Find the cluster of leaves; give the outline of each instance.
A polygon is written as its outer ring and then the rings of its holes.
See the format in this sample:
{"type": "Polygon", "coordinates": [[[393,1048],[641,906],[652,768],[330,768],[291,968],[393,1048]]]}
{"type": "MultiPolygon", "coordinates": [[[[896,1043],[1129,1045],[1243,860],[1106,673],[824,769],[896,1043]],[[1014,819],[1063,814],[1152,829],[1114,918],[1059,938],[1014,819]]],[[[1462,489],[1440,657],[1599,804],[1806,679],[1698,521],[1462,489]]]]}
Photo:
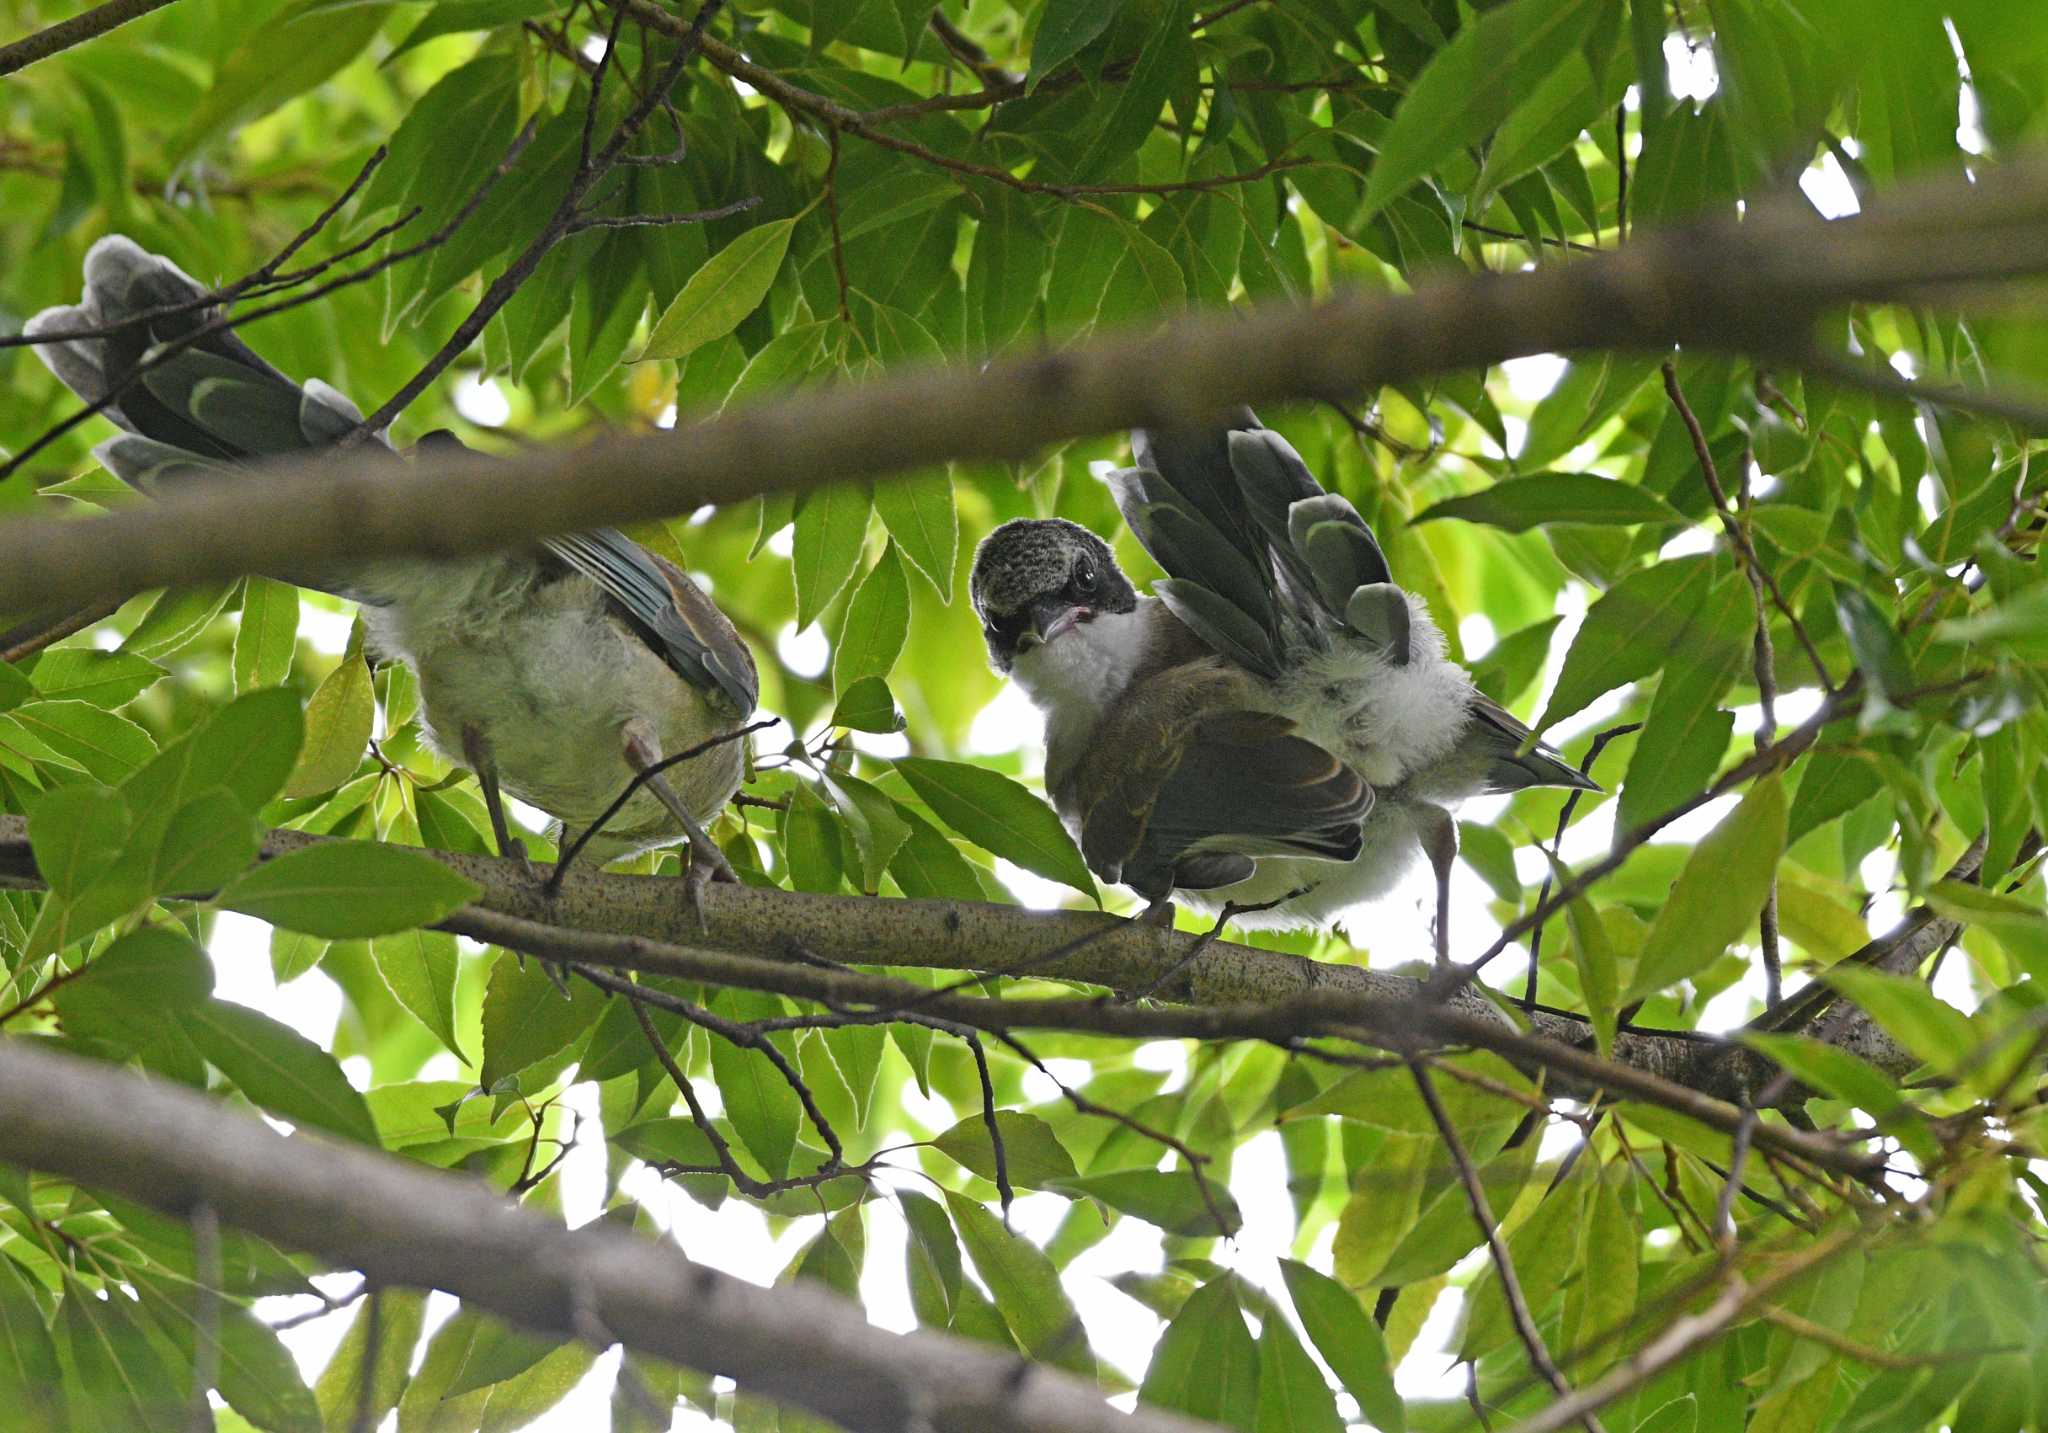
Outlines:
{"type": "MultiPolygon", "coordinates": [[[[1929,1182],[1913,1226],[1653,1106],[1590,1119],[1574,1155],[1511,1136],[1540,1088],[1495,1059],[1460,1056],[1436,1076],[1543,1333],[1575,1384],[1611,1368],[1726,1272],[1716,1206],[1735,1169],[1734,1234],[1752,1272],[1861,1220],[1867,1237],[1744,1315],[1733,1336],[1633,1389],[1608,1426],[1658,1429],[2019,1428],[2048,1414],[2037,1336],[2048,1302],[2025,1257],[2041,1234],[2039,1020],[2048,928],[2029,834],[2048,825],[2039,481],[2017,436],[1940,406],[1819,386],[1727,356],[1585,356],[1534,403],[1495,373],[1379,393],[1361,426],[1320,410],[1266,414],[1378,528],[1398,578],[1471,644],[1479,686],[1586,756],[1594,728],[1619,726],[1573,819],[1646,834],[1700,803],[1753,748],[1758,705],[1819,725],[1698,842],[1646,840],[1542,928],[1537,998],[1585,1015],[1604,1050],[1622,1021],[1681,1030],[1753,971],[1767,898],[1788,964],[1829,964],[1871,941],[1870,902],[1896,885],[1959,923],[1965,1011],[1913,979],[1852,970],[1835,978],[1935,1078],[1917,1087],[1798,1033],[1752,1037],[1812,1090],[1823,1127],[1878,1125],[1929,1182]],[[1979,883],[1941,876],[1981,836],[1979,883]]],[[[475,786],[423,745],[410,675],[368,667],[326,598],[259,578],[136,601],[93,630],[0,669],[0,800],[26,817],[48,891],[0,896],[0,1022],[557,1205],[561,1151],[601,1138],[614,1217],[650,1228],[644,1168],[713,1208],[745,1204],[816,1228],[788,1271],[857,1295],[872,1217],[901,1218],[915,1315],[1235,1427],[1470,1427],[1464,1401],[1397,1399],[1388,1376],[1441,1298],[1464,1298],[1454,1349],[1503,1418],[1544,1401],[1454,1169],[1408,1075],[1240,1046],[1199,1047],[1172,1081],[1111,1041],[1039,1037],[1032,1055],[1087,1064],[1070,1098],[1044,1099],[1023,1053],[968,1046],[918,1023],[756,1027],[809,1013],[778,997],[649,981],[776,1050],[650,1011],[673,1065],[720,1098],[700,1125],[625,1003],[429,929],[472,891],[412,847],[486,851],[475,786]],[[1081,1336],[1063,1271],[1122,1219],[1156,1228],[1165,1265],[1116,1282],[1166,1328],[1144,1373],[1106,1365],[1081,1336]],[[323,971],[343,995],[331,1048],[213,990],[218,911],[269,921],[276,980],[323,971]],[[1277,1123],[1296,1224],[1276,1281],[1230,1266],[1232,1159],[1277,1123]],[[909,1132],[936,1194],[880,1191],[857,1173],[909,1132]],[[1016,1234],[994,1210],[1005,1187],[1071,1201],[1043,1245],[1016,1234]],[[268,827],[357,839],[252,861],[268,827]],[[600,1129],[573,1124],[559,1096],[593,1085],[600,1129]]],[[[566,237],[399,432],[452,426],[481,447],[710,412],[756,395],[1226,304],[1553,262],[1825,172],[1853,193],[1977,159],[1972,151],[2009,152],[2043,124],[2048,24],[2005,0],[1713,0],[1675,13],[1659,0],[1271,0],[1201,12],[1187,0],[998,0],[945,11],[988,58],[965,64],[919,2],[764,0],[735,6],[634,154],[591,212],[615,219],[756,204],[716,222],[594,229],[566,237]],[[1713,94],[1673,98],[1666,56],[1711,54],[1713,94]],[[508,408],[480,425],[473,378],[508,408]]],[[[320,242],[332,251],[418,209],[363,265],[453,224],[446,243],[248,329],[274,363],[374,403],[403,384],[552,214],[579,162],[600,8],[535,0],[181,5],[28,71],[0,101],[0,320],[71,297],[87,243],[123,231],[210,280],[253,270],[388,144],[391,154],[320,242]]],[[[1070,444],[1015,472],[962,466],[652,525],[636,535],[702,577],[763,659],[765,704],[793,733],[757,767],[717,834],[747,881],[801,891],[1006,900],[1017,870],[1105,899],[1029,786],[1036,753],[982,717],[999,690],[959,594],[974,540],[1003,518],[1058,513],[1110,534],[1119,524],[1089,466],[1123,454],[1106,439],[1070,444]]],[[[182,1426],[195,1364],[195,1282],[219,1288],[221,1427],[336,1429],[396,1407],[400,1428],[517,1428],[561,1399],[592,1355],[523,1338],[466,1309],[427,1336],[419,1297],[387,1292],[309,1389],[249,1300],[306,1290],[311,1264],[231,1231],[205,1256],[186,1228],[119,1201],[0,1166],[0,1402],[51,1428],[182,1426]]],[[[1868,309],[1832,336],[1860,357],[1940,381],[2048,377],[2037,324],[1868,309]]],[[[1561,799],[1532,792],[1460,832],[1501,924],[1533,910],[1561,799]]],[[[124,492],[85,461],[86,427],[0,487],[10,513],[112,505],[124,492]]],[[[70,407],[30,356],[2,348],[0,445],[22,449],[70,407]]],[[[760,1428],[777,1417],[689,1373],[633,1362],[643,1387],[760,1428]]],[[[635,21],[619,30],[606,125],[677,43],[635,21]]],[[[1363,960],[1347,940],[1284,937],[1292,951],[1363,960]]]]}

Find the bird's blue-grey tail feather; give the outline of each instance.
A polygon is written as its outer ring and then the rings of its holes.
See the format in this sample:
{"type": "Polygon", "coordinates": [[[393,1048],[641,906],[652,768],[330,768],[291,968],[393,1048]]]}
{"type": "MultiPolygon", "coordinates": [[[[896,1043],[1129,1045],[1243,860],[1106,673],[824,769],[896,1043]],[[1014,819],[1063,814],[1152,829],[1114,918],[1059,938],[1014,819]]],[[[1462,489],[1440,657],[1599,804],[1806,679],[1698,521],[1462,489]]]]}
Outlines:
{"type": "Polygon", "coordinates": [[[166,258],[149,253],[124,236],[112,235],[95,242],[85,260],[85,291],[79,305],[43,310],[24,326],[29,336],[81,329],[113,329],[104,334],[39,344],[33,349],[59,379],[89,403],[109,400],[103,412],[128,434],[101,445],[96,454],[117,476],[145,490],[194,471],[325,446],[359,424],[363,415],[344,396],[318,380],[301,386],[269,364],[230,331],[212,332],[164,359],[162,344],[187,337],[217,317],[212,307],[193,307],[208,291],[166,258]]]}
{"type": "Polygon", "coordinates": [[[1378,646],[1397,665],[1408,660],[1406,595],[1392,584],[1384,552],[1350,501],[1324,490],[1292,447],[1245,409],[1231,425],[1202,431],[1140,430],[1131,438],[1138,466],[1108,479],[1127,525],[1174,581],[1159,591],[1171,609],[1204,640],[1271,675],[1294,633],[1347,634],[1378,646]]]}

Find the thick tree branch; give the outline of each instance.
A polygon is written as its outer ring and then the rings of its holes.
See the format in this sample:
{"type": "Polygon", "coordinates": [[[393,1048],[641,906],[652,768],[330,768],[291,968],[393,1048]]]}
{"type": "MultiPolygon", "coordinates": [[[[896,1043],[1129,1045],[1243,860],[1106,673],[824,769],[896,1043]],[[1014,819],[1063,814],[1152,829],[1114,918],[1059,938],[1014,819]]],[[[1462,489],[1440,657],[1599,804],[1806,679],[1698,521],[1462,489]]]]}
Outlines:
{"type": "Polygon", "coordinates": [[[1074,1433],[1196,1433],[1210,1426],[1148,1408],[1127,1416],[1109,1407],[1093,1384],[980,1343],[940,1333],[890,1334],[869,1325],[860,1306],[807,1281],[767,1290],[691,1262],[674,1246],[630,1235],[601,1220],[572,1232],[542,1213],[514,1205],[480,1182],[303,1133],[288,1138],[212,1098],[15,1040],[0,1041],[0,1159],[124,1195],[177,1215],[205,1206],[222,1222],[364,1272],[376,1287],[439,1288],[512,1323],[573,1337],[591,1320],[629,1348],[729,1377],[751,1392],[806,1408],[852,1429],[891,1433],[914,1426],[973,1433],[1070,1430],[1074,1433]]]}
{"type": "Polygon", "coordinates": [[[1781,358],[1828,308],[1856,300],[1921,299],[2048,269],[2048,164],[2014,165],[1968,180],[1959,176],[1911,186],[1854,218],[1826,223],[1791,205],[1755,205],[1745,219],[1644,236],[1620,251],[1523,273],[1466,277],[1407,295],[1348,294],[1312,310],[1282,306],[1189,318],[1161,334],[1117,335],[1055,354],[1034,353],[975,368],[913,368],[880,381],[753,405],[666,434],[610,438],[571,450],[539,450],[500,460],[438,455],[401,472],[371,454],[301,460],[266,478],[195,483],[177,498],[83,521],[20,521],[0,527],[0,609],[60,609],[160,586],[390,555],[445,557],[518,543],[545,534],[668,516],[759,494],[909,470],[947,459],[1018,459],[1058,440],[1130,426],[1201,422],[1238,403],[1341,396],[1424,375],[1474,368],[1531,353],[1597,348],[1661,350],[1677,343],[1781,358]]]}

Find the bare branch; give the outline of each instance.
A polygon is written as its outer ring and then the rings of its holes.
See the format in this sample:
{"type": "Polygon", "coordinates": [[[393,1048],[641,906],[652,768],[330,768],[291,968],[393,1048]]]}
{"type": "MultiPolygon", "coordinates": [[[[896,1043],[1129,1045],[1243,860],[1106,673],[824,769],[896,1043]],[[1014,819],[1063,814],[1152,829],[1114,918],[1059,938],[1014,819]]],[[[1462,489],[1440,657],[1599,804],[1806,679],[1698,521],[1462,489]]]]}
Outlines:
{"type": "Polygon", "coordinates": [[[1809,322],[1836,304],[1948,292],[1956,285],[2048,270],[2048,165],[2013,164],[1970,180],[1927,180],[1852,218],[1830,222],[1760,203],[1736,223],[1640,236],[1623,249],[1562,266],[1443,282],[1409,295],[1349,294],[1318,308],[1275,307],[1191,318],[1161,334],[1126,335],[965,369],[926,368],[747,408],[671,433],[612,437],[565,452],[533,451],[495,462],[442,454],[402,471],[362,458],[309,457],[268,478],[197,484],[177,498],[86,521],[18,521],[0,529],[0,608],[64,608],[146,588],[374,556],[452,556],[601,524],[627,524],[760,494],[907,470],[950,458],[1020,458],[1058,439],[1134,425],[1204,421],[1232,404],[1349,394],[1424,375],[1482,366],[1525,354],[1597,347],[1662,350],[1674,342],[1778,357],[1809,322]]]}
{"type": "Polygon", "coordinates": [[[66,49],[88,41],[170,4],[174,0],[107,0],[103,4],[0,48],[0,76],[5,76],[66,49]]]}
{"type": "Polygon", "coordinates": [[[927,1330],[898,1335],[871,1327],[861,1306],[807,1280],[767,1290],[692,1262],[667,1242],[636,1237],[601,1219],[571,1232],[546,1213],[511,1204],[482,1182],[304,1133],[288,1137],[195,1091],[11,1040],[0,1042],[0,1159],[115,1192],[177,1215],[206,1203],[223,1222],[364,1273],[381,1287],[443,1288],[475,1307],[527,1328],[576,1336],[579,1309],[631,1349],[732,1378],[744,1389],[871,1433],[922,1426],[957,1433],[1215,1433],[1207,1425],[1147,1407],[1128,1414],[1111,1408],[1093,1383],[973,1341],[927,1330]]]}

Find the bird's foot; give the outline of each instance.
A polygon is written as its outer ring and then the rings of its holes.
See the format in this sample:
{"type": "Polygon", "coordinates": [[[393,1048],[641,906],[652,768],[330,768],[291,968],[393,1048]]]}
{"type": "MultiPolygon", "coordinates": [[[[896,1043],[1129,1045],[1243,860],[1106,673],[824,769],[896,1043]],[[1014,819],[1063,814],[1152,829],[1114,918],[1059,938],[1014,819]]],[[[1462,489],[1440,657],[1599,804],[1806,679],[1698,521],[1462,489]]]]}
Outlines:
{"type": "Polygon", "coordinates": [[[705,889],[712,884],[740,884],[740,879],[723,852],[706,835],[691,838],[688,844],[689,855],[688,864],[682,876],[687,907],[694,913],[699,935],[708,933],[708,922],[703,906],[702,896],[705,889]]]}
{"type": "Polygon", "coordinates": [[[1175,905],[1170,897],[1162,897],[1152,901],[1145,909],[1133,918],[1134,923],[1142,924],[1158,929],[1170,931],[1174,928],[1177,913],[1175,905]]]}

